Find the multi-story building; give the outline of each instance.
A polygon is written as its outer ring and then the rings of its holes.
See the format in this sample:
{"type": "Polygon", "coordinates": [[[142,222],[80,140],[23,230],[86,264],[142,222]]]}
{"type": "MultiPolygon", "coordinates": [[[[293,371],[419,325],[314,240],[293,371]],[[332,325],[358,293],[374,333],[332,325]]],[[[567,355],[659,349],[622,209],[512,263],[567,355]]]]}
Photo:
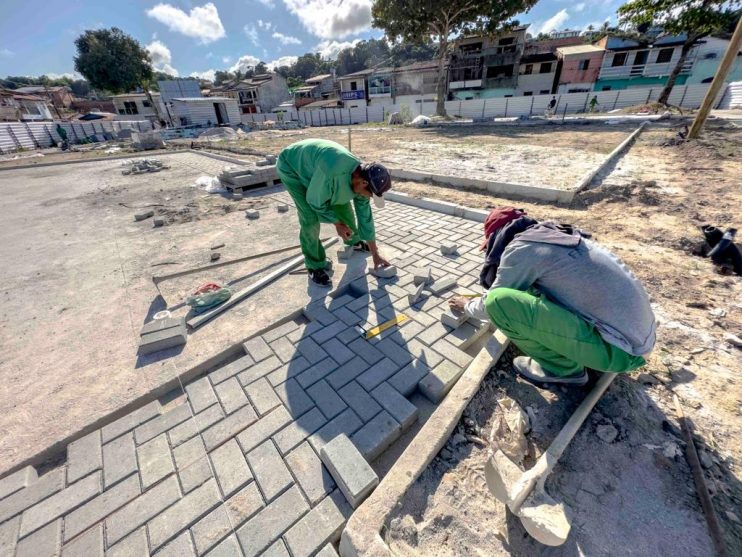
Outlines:
{"type": "Polygon", "coordinates": [[[325,74],[307,78],[304,86],[294,89],[294,104],[297,109],[303,106],[322,100],[329,100],[337,97],[335,86],[335,77],[331,74],[325,74]]]}
{"type": "MultiPolygon", "coordinates": [[[[730,43],[730,40],[714,37],[707,37],[699,41],[696,51],[695,62],[685,84],[711,83],[718,67],[730,43]]],[[[742,48],[737,54],[727,77],[726,81],[731,82],[742,81],[742,48]]]]}
{"type": "Polygon", "coordinates": [[[292,98],[285,78],[276,72],[256,75],[242,80],[233,80],[216,87],[210,88],[209,95],[237,99],[241,114],[256,113],[266,113],[271,112],[273,108],[292,98]]]}
{"type": "Polygon", "coordinates": [[[560,47],[556,49],[558,61],[555,82],[557,86],[557,93],[589,92],[593,90],[599,74],[605,52],[603,48],[589,44],[560,47]]]}
{"type": "Polygon", "coordinates": [[[557,66],[557,58],[554,52],[550,50],[545,52],[537,46],[528,44],[525,49],[520,61],[518,75],[517,90],[517,94],[525,96],[551,94],[556,92],[555,81],[557,66]]]}
{"type": "Polygon", "coordinates": [[[168,111],[161,99],[160,93],[154,92],[150,92],[152,99],[157,105],[157,111],[153,106],[148,97],[145,93],[131,93],[116,95],[111,98],[114,106],[115,112],[119,115],[119,119],[128,120],[141,120],[146,119],[153,123],[162,120],[167,119],[168,111]]]}
{"type": "Polygon", "coordinates": [[[340,97],[346,108],[354,108],[367,106],[368,102],[368,90],[367,79],[369,75],[373,74],[374,70],[370,69],[365,69],[338,78],[340,89],[340,97]]]}
{"type": "Polygon", "coordinates": [[[37,96],[20,93],[16,90],[0,89],[0,121],[28,121],[53,120],[52,114],[45,99],[37,96]]]}
{"type": "Polygon", "coordinates": [[[486,98],[512,96],[517,94],[520,61],[525,49],[527,26],[520,26],[492,37],[478,36],[469,37],[456,41],[449,68],[448,86],[450,99],[486,98]]]}

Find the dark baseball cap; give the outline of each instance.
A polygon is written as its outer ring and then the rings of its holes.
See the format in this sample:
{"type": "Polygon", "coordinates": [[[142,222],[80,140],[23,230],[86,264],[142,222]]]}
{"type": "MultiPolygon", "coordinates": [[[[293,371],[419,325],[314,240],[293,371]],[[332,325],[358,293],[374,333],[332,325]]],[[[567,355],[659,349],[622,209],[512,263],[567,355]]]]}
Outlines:
{"type": "Polygon", "coordinates": [[[390,173],[384,166],[378,163],[361,164],[361,173],[363,177],[368,183],[373,196],[374,202],[377,207],[384,207],[384,201],[383,196],[392,186],[390,173]]]}

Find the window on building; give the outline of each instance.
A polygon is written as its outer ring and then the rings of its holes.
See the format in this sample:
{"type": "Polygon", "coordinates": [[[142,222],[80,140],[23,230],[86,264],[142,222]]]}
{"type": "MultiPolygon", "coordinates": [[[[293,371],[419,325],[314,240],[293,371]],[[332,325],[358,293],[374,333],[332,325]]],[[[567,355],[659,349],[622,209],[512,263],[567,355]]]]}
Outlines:
{"type": "Polygon", "coordinates": [[[122,109],[118,109],[119,114],[123,115],[127,113],[126,112],[125,109],[121,108],[122,109]]]}
{"type": "Polygon", "coordinates": [[[627,53],[615,53],[611,64],[612,67],[623,66],[625,65],[627,57],[627,53]]]}
{"type": "Polygon", "coordinates": [[[657,59],[657,63],[667,63],[671,61],[674,49],[670,48],[666,48],[659,51],[657,59]]]}
{"type": "Polygon", "coordinates": [[[546,90],[540,90],[539,93],[541,95],[546,94],[550,94],[551,92],[552,91],[548,89],[546,90]]]}
{"type": "Polygon", "coordinates": [[[510,45],[511,45],[515,43],[515,37],[505,37],[507,38],[503,38],[499,39],[498,44],[499,46],[510,45]]]}
{"type": "Polygon", "coordinates": [[[540,73],[543,74],[547,73],[551,73],[552,69],[552,63],[548,62],[550,63],[542,63],[540,67],[540,73]]]}
{"type": "Polygon", "coordinates": [[[138,109],[135,101],[126,101],[122,104],[124,104],[124,109],[126,114],[131,115],[137,115],[138,113],[138,109]]]}
{"type": "Polygon", "coordinates": [[[143,107],[147,108],[151,108],[152,105],[150,101],[145,99],[142,102],[143,107]]]}
{"type": "Polygon", "coordinates": [[[488,66],[486,77],[489,79],[494,78],[513,77],[513,72],[514,66],[511,64],[507,65],[495,66],[488,66]]]}
{"type": "Polygon", "coordinates": [[[531,75],[533,71],[533,64],[526,64],[524,70],[524,75],[531,75]]]}
{"type": "Polygon", "coordinates": [[[357,82],[353,81],[351,82],[350,83],[350,90],[352,91],[356,91],[357,89],[357,82]]]}
{"type": "Polygon", "coordinates": [[[506,94],[508,95],[504,95],[504,98],[511,98],[514,96],[511,94],[506,94]]]}
{"type": "Polygon", "coordinates": [[[590,59],[584,59],[578,61],[578,70],[583,71],[589,69],[590,59]]]}
{"type": "Polygon", "coordinates": [[[611,90],[611,86],[603,86],[601,90],[604,91],[609,91],[611,90]]]}
{"type": "Polygon", "coordinates": [[[522,94],[525,96],[532,96],[533,94],[533,92],[531,91],[527,91],[522,94]]]}

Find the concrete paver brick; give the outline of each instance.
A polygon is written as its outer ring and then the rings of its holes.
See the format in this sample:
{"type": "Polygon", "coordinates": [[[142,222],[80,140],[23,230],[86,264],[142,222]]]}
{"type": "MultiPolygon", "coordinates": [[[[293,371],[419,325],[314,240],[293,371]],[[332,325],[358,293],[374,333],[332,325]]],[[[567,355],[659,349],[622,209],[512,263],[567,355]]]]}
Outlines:
{"type": "Polygon", "coordinates": [[[339,435],[321,449],[320,454],[321,460],[327,467],[344,496],[353,508],[357,508],[379,483],[379,478],[361,453],[346,435],[339,435]]]}
{"type": "Polygon", "coordinates": [[[352,409],[348,408],[340,414],[328,422],[321,428],[308,437],[308,441],[318,453],[324,445],[339,435],[343,434],[350,436],[364,424],[352,409]]]}
{"type": "Polygon", "coordinates": [[[333,360],[340,364],[342,364],[353,358],[354,353],[350,350],[336,338],[333,338],[323,344],[323,348],[329,353],[333,360]]]}
{"type": "Polygon", "coordinates": [[[280,367],[268,375],[268,380],[274,387],[293,377],[297,376],[306,370],[310,365],[308,361],[302,356],[301,355],[280,367]]]}
{"type": "Polygon", "coordinates": [[[337,390],[363,373],[369,366],[359,355],[350,360],[331,373],[326,378],[327,381],[333,389],[337,390]]]}
{"type": "Polygon", "coordinates": [[[450,310],[449,310],[442,313],[440,317],[442,324],[452,329],[456,329],[462,325],[467,319],[466,313],[463,312],[459,313],[454,313],[450,310]]]}
{"type": "Polygon", "coordinates": [[[196,415],[190,420],[185,421],[168,431],[171,446],[175,447],[184,442],[218,422],[224,418],[224,412],[218,404],[214,405],[196,415]]]}
{"type": "Polygon", "coordinates": [[[383,358],[384,356],[379,350],[366,340],[362,338],[358,338],[347,346],[354,352],[360,356],[370,365],[374,364],[383,358]]]}
{"type": "Polygon", "coordinates": [[[104,553],[103,536],[103,524],[98,524],[76,539],[66,545],[62,549],[62,557],[103,557],[104,553]]]}
{"type": "Polygon", "coordinates": [[[397,328],[392,335],[391,334],[388,338],[398,343],[402,348],[406,348],[406,344],[420,333],[425,330],[425,327],[417,321],[411,321],[406,323],[404,327],[397,328]]]}
{"type": "Polygon", "coordinates": [[[237,375],[238,380],[240,381],[241,385],[245,386],[271,373],[282,365],[280,360],[276,356],[272,356],[246,369],[237,375]]]}
{"type": "Polygon", "coordinates": [[[191,418],[192,414],[188,403],[182,403],[156,418],[136,428],[134,432],[137,444],[141,444],[191,418]]]}
{"type": "Polygon", "coordinates": [[[322,329],[326,325],[324,325],[317,321],[312,321],[301,325],[296,329],[286,335],[286,338],[293,343],[297,342],[303,338],[308,338],[316,332],[322,329]]]}
{"type": "Polygon", "coordinates": [[[315,364],[327,357],[327,352],[322,348],[310,337],[305,337],[298,340],[296,344],[296,348],[311,364],[315,364]]]}
{"type": "Polygon", "coordinates": [[[112,441],[103,445],[103,463],[104,481],[106,489],[115,483],[137,470],[137,465],[134,438],[133,433],[129,433],[115,439],[112,441]]]}
{"type": "Polygon", "coordinates": [[[461,367],[465,367],[469,365],[473,359],[473,357],[462,351],[457,348],[445,339],[441,339],[431,346],[446,358],[461,367]]]}
{"type": "Polygon", "coordinates": [[[351,438],[353,442],[366,459],[370,462],[374,460],[400,436],[402,431],[401,426],[387,411],[383,410],[361,428],[353,434],[351,438]]]}
{"type": "Polygon", "coordinates": [[[409,305],[414,305],[420,300],[423,295],[424,289],[427,283],[420,283],[414,290],[412,293],[407,293],[407,300],[409,305]]]}
{"type": "Polygon", "coordinates": [[[319,549],[327,543],[337,541],[348,517],[352,514],[352,510],[341,493],[337,491],[324,499],[286,532],[284,539],[293,557],[309,557],[316,554],[319,549]]]}
{"type": "Polygon", "coordinates": [[[382,410],[379,405],[356,381],[352,381],[339,390],[338,393],[342,398],[356,413],[360,417],[362,421],[366,422],[382,410]]]}
{"type": "Polygon", "coordinates": [[[342,343],[347,346],[351,342],[359,337],[359,333],[355,327],[346,327],[341,331],[336,334],[336,338],[342,343]]]}
{"type": "Polygon", "coordinates": [[[162,548],[152,555],[155,557],[195,557],[196,555],[193,548],[193,544],[190,533],[187,531],[181,534],[162,548]]]}
{"type": "Polygon", "coordinates": [[[314,403],[295,379],[290,379],[285,382],[276,386],[275,391],[292,417],[296,418],[302,415],[312,407],[314,403]]]}
{"type": "Polygon", "coordinates": [[[215,387],[215,391],[220,402],[225,412],[229,414],[240,408],[246,404],[248,400],[246,394],[236,378],[231,378],[215,387]]]}
{"type": "Polygon", "coordinates": [[[298,356],[296,348],[292,342],[285,336],[277,339],[269,344],[274,353],[278,356],[280,360],[284,363],[290,362],[293,358],[298,356]]]}
{"type": "Polygon", "coordinates": [[[299,485],[311,505],[315,505],[335,488],[335,483],[328,471],[308,442],[303,442],[285,457],[286,462],[299,485]]]}
{"type": "Polygon", "coordinates": [[[65,516],[64,523],[65,540],[68,541],[96,523],[102,520],[135,498],[140,494],[140,484],[139,479],[136,475],[132,475],[123,481],[112,487],[65,516]]]}
{"type": "Polygon", "coordinates": [[[437,296],[442,294],[446,291],[456,286],[457,282],[455,278],[449,276],[436,280],[429,288],[432,293],[437,296]]]}
{"type": "Polygon", "coordinates": [[[237,535],[244,553],[245,557],[255,557],[269,547],[304,514],[310,509],[302,496],[297,486],[293,486],[249,520],[242,527],[237,530],[237,535]]]}
{"type": "Polygon", "coordinates": [[[349,327],[341,321],[336,321],[312,334],[312,338],[320,345],[327,341],[331,338],[334,337],[349,327]]]}
{"type": "Polygon", "coordinates": [[[260,378],[249,385],[244,389],[253,406],[260,416],[264,415],[281,404],[281,401],[266,378],[260,378]]]}
{"type": "Polygon", "coordinates": [[[274,444],[272,440],[269,439],[251,451],[247,453],[246,457],[265,500],[269,502],[293,483],[293,479],[289,471],[274,444]]]}
{"type": "Polygon", "coordinates": [[[222,493],[225,498],[231,495],[252,479],[252,474],[248,466],[244,456],[236,440],[232,439],[210,453],[211,460],[218,483],[222,493]]]}
{"type": "Polygon", "coordinates": [[[247,453],[262,443],[293,420],[287,410],[282,406],[280,406],[248,427],[237,436],[237,439],[243,452],[247,453]]]}
{"type": "Polygon", "coordinates": [[[451,389],[463,373],[465,369],[447,360],[437,366],[424,377],[420,381],[418,385],[419,390],[433,403],[437,403],[441,401],[451,389]]]}
{"type": "Polygon", "coordinates": [[[107,425],[101,428],[102,442],[105,443],[129,431],[153,418],[159,416],[161,407],[159,401],[155,400],[138,409],[107,425]]]}
{"type": "Polygon", "coordinates": [[[142,527],[137,530],[116,544],[109,547],[106,552],[106,557],[149,557],[150,553],[148,543],[146,531],[146,527],[142,527]]]}
{"type": "Polygon", "coordinates": [[[151,550],[155,551],[221,503],[215,480],[210,480],[185,496],[163,511],[148,522],[148,528],[151,550]]]}
{"type": "Polygon", "coordinates": [[[389,358],[385,358],[357,377],[357,381],[366,391],[370,391],[378,385],[392,376],[399,370],[400,366],[389,358]]]}
{"type": "Polygon", "coordinates": [[[99,494],[101,490],[101,472],[95,473],[73,484],[61,491],[41,501],[23,512],[19,534],[21,538],[71,511],[99,494]]]}
{"type": "Polygon", "coordinates": [[[333,311],[333,315],[340,320],[347,326],[351,327],[361,322],[362,320],[356,313],[352,311],[345,307],[341,307],[333,311]]]}
{"type": "Polygon", "coordinates": [[[327,419],[331,419],[345,409],[347,405],[330,386],[326,381],[322,380],[307,388],[307,393],[327,419]]]}
{"type": "Polygon", "coordinates": [[[243,342],[243,347],[248,354],[253,358],[254,362],[259,362],[273,355],[272,351],[268,345],[262,337],[258,336],[243,342]]]}
{"type": "Polygon", "coordinates": [[[386,279],[391,278],[397,276],[397,267],[393,265],[390,265],[386,267],[373,268],[369,270],[370,273],[378,278],[386,279]]]}
{"type": "Polygon", "coordinates": [[[455,347],[460,350],[464,350],[472,344],[489,330],[489,324],[484,322],[469,320],[456,329],[452,331],[444,337],[448,341],[455,347]]]}
{"type": "Polygon", "coordinates": [[[96,430],[91,433],[69,444],[67,448],[67,483],[70,484],[94,471],[102,468],[102,453],[101,434],[100,430],[96,430]]]}
{"type": "Polygon", "coordinates": [[[376,345],[376,346],[384,355],[394,361],[397,365],[402,366],[407,365],[413,358],[409,351],[405,349],[393,340],[392,336],[380,340],[376,345]]]}
{"type": "Polygon", "coordinates": [[[332,544],[326,544],[314,557],[340,557],[332,544]]]}
{"type": "Polygon", "coordinates": [[[416,421],[419,413],[418,408],[402,395],[388,383],[384,382],[374,389],[371,394],[374,398],[396,421],[400,423],[402,430],[406,429],[416,421]]]}
{"type": "Polygon", "coordinates": [[[15,549],[17,544],[19,527],[20,525],[20,515],[17,516],[1,524],[0,525],[0,555],[13,556],[15,553],[15,549]]]}
{"type": "Polygon", "coordinates": [[[165,349],[172,348],[184,345],[187,341],[187,330],[185,322],[182,318],[177,326],[152,332],[140,334],[139,343],[137,353],[140,356],[148,355],[165,349]]]}
{"type": "Polygon", "coordinates": [[[344,294],[334,298],[330,298],[326,300],[326,305],[327,309],[333,312],[339,309],[355,299],[352,295],[348,294],[344,294]]]}
{"type": "Polygon", "coordinates": [[[412,339],[407,345],[408,349],[414,357],[428,365],[430,367],[434,367],[443,360],[443,357],[436,351],[422,343],[417,339],[412,339]]]}
{"type": "Polygon", "coordinates": [[[291,557],[289,553],[283,540],[279,539],[270,546],[260,557],[291,557]]]}
{"type": "Polygon", "coordinates": [[[0,501],[0,524],[28,508],[60,491],[64,486],[64,480],[65,472],[64,468],[58,468],[40,477],[26,488],[16,492],[0,501]]]}
{"type": "Polygon", "coordinates": [[[413,281],[415,285],[427,285],[432,284],[433,280],[432,275],[432,269],[429,267],[419,267],[411,269],[411,273],[413,276],[413,281]]]}
{"type": "Polygon", "coordinates": [[[169,445],[166,433],[159,436],[138,447],[137,451],[142,487],[145,489],[156,483],[169,474],[174,472],[174,468],[169,445]]]}
{"type": "Polygon", "coordinates": [[[234,436],[253,423],[257,421],[258,417],[250,405],[246,405],[210,427],[203,432],[202,437],[206,447],[210,451],[234,436]]]}
{"type": "Polygon", "coordinates": [[[429,346],[433,346],[436,342],[444,336],[449,333],[449,329],[442,323],[438,322],[427,328],[417,336],[417,339],[429,346]]]}
{"type": "Polygon", "coordinates": [[[232,535],[224,540],[206,555],[209,557],[232,557],[241,555],[241,550],[236,536],[232,535]]]}
{"type": "Polygon", "coordinates": [[[53,556],[59,555],[61,547],[61,539],[62,519],[60,518],[27,536],[19,541],[16,548],[16,557],[28,557],[53,556]]]}
{"type": "Polygon", "coordinates": [[[280,452],[285,455],[309,436],[325,424],[327,420],[317,407],[315,407],[292,422],[273,436],[273,438],[280,452]]]}
{"type": "Polygon", "coordinates": [[[217,385],[222,382],[242,372],[248,368],[254,365],[256,361],[251,355],[247,354],[234,361],[219,368],[209,373],[209,377],[213,385],[217,385]]]}
{"type": "Polygon", "coordinates": [[[272,342],[280,337],[287,335],[295,329],[300,325],[294,321],[288,321],[266,332],[262,335],[264,340],[268,343],[272,342]]]}
{"type": "Polygon", "coordinates": [[[317,321],[323,325],[330,325],[337,319],[323,304],[323,300],[309,304],[303,310],[303,314],[310,320],[317,321]]]}
{"type": "Polygon", "coordinates": [[[217,399],[208,377],[203,377],[186,385],[185,390],[194,413],[197,414],[217,402],[217,399]]]}
{"type": "Polygon", "coordinates": [[[208,460],[204,457],[194,462],[183,469],[177,472],[183,494],[186,494],[201,486],[214,476],[208,460]]]}
{"type": "Polygon", "coordinates": [[[176,469],[180,471],[184,470],[193,463],[206,456],[206,451],[202,437],[195,437],[175,448],[172,452],[174,457],[176,469]]]}
{"type": "MultiPolygon", "coordinates": [[[[38,476],[36,470],[31,466],[27,466],[0,480],[0,500],[26,487],[31,483],[37,480],[38,476]]],[[[75,457],[79,458],[85,454],[73,447],[73,452],[76,452],[75,457]]],[[[68,466],[70,457],[68,447],[68,466]]],[[[79,442],[77,441],[69,446],[71,446],[79,442]]]]}
{"type": "MultiPolygon", "coordinates": [[[[338,367],[338,363],[334,356],[326,358],[317,364],[311,366],[298,375],[296,378],[299,384],[304,388],[306,388],[323,378],[338,367]]],[[[343,346],[342,349],[350,354],[351,358],[355,355],[343,346]]],[[[342,360],[345,357],[340,350],[339,354],[342,360]]],[[[344,360],[343,364],[348,360],[344,360]]],[[[327,346],[329,342],[324,345],[327,346]]]]}

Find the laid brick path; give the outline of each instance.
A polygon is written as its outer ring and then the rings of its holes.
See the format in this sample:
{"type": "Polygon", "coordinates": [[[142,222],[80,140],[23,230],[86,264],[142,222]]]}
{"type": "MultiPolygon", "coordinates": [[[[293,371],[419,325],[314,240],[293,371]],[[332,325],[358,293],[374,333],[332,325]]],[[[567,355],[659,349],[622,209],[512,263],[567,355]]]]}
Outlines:
{"type": "Polygon", "coordinates": [[[126,556],[253,555],[329,556],[352,509],[319,457],[321,447],[341,433],[346,434],[368,461],[373,461],[417,419],[417,409],[408,399],[423,379],[427,389],[455,381],[472,358],[459,348],[482,329],[470,322],[453,332],[439,323],[448,297],[477,282],[481,256],[478,252],[481,224],[393,203],[375,215],[380,242],[405,252],[396,262],[400,276],[381,280],[368,275],[354,281],[334,298],[319,299],[307,307],[302,318],[278,325],[244,343],[242,355],[221,365],[160,400],[152,402],[68,445],[66,463],[38,477],[32,467],[0,479],[0,555],[126,556]],[[412,268],[430,266],[435,277],[456,276],[459,286],[438,296],[427,294],[411,308],[407,295],[414,292],[412,268]],[[367,341],[353,327],[370,328],[401,313],[412,319],[367,341]],[[442,241],[459,243],[459,255],[441,256],[438,248],[442,241]]]}

